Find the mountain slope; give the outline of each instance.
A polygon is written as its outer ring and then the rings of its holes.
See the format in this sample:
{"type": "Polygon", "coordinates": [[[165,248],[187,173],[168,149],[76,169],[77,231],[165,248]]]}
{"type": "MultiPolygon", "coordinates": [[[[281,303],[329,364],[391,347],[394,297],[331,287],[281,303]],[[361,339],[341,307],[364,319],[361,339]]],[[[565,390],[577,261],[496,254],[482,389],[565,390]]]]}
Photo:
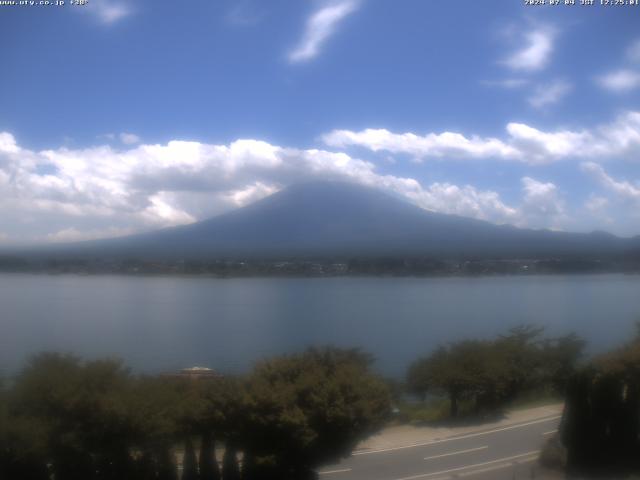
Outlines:
{"type": "Polygon", "coordinates": [[[638,246],[637,239],[623,239],[604,233],[582,234],[520,229],[457,216],[430,212],[371,188],[342,182],[317,182],[293,186],[246,207],[217,217],[190,225],[122,238],[82,243],[64,247],[59,250],[96,256],[125,256],[153,258],[294,257],[315,256],[396,255],[532,257],[554,255],[587,255],[620,254],[638,246]]]}

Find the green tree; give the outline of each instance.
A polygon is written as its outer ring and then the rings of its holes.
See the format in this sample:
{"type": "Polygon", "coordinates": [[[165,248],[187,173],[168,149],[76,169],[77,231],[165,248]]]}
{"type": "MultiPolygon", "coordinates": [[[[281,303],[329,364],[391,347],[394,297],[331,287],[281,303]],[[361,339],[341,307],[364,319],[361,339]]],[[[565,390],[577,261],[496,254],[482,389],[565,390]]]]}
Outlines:
{"type": "Polygon", "coordinates": [[[38,421],[31,418],[10,416],[8,401],[5,394],[0,402],[0,478],[7,479],[36,480],[48,480],[50,476],[47,466],[46,445],[46,432],[38,421]]]}
{"type": "Polygon", "coordinates": [[[564,395],[567,386],[570,379],[575,372],[584,354],[585,341],[573,333],[567,335],[551,339],[545,339],[541,347],[541,355],[543,359],[544,382],[549,385],[554,392],[558,394],[564,395]]]}
{"type": "Polygon", "coordinates": [[[454,417],[458,416],[460,402],[464,400],[471,400],[476,402],[477,407],[483,404],[496,402],[504,390],[505,374],[502,359],[490,342],[474,340],[467,340],[440,347],[430,355],[416,361],[409,367],[407,379],[407,383],[411,391],[424,397],[429,392],[446,395],[450,403],[450,415],[454,417]]]}
{"type": "Polygon", "coordinates": [[[505,335],[501,335],[495,342],[495,347],[498,351],[507,370],[506,375],[507,384],[504,394],[506,400],[511,400],[524,391],[535,388],[544,382],[544,357],[541,349],[543,328],[530,325],[514,327],[505,335]]]}
{"type": "Polygon", "coordinates": [[[244,405],[246,411],[242,449],[256,456],[256,463],[265,468],[271,461],[271,471],[283,478],[308,478],[319,464],[348,455],[360,440],[382,426],[390,411],[389,393],[384,382],[369,371],[370,357],[356,350],[344,350],[333,348],[311,349],[301,354],[278,357],[258,364],[249,379],[244,405]]]}
{"type": "Polygon", "coordinates": [[[131,469],[131,460],[128,449],[132,438],[131,425],[126,393],[130,382],[129,372],[116,360],[102,360],[83,362],[75,357],[56,354],[42,354],[32,358],[16,379],[12,397],[12,415],[16,418],[27,418],[37,422],[44,432],[47,456],[57,480],[97,478],[105,479],[126,477],[131,469]]]}
{"type": "Polygon", "coordinates": [[[148,467],[153,466],[153,475],[166,479],[177,478],[177,471],[172,450],[174,445],[185,438],[183,399],[183,385],[173,379],[167,378],[143,376],[136,379],[130,391],[130,409],[132,416],[132,425],[135,433],[134,448],[141,453],[140,461],[148,467]]]}
{"type": "Polygon", "coordinates": [[[495,411],[524,392],[549,389],[562,393],[570,375],[575,369],[584,349],[584,341],[574,334],[550,339],[542,339],[543,328],[527,325],[514,328],[493,340],[464,340],[440,347],[431,354],[416,361],[410,365],[407,374],[407,384],[409,391],[424,398],[429,393],[447,396],[450,402],[450,416],[458,416],[460,402],[466,400],[474,404],[476,413],[495,411]]]}
{"type": "Polygon", "coordinates": [[[432,365],[430,361],[431,357],[424,357],[415,361],[409,366],[406,377],[406,387],[409,392],[419,397],[423,401],[425,400],[428,393],[433,390],[435,386],[431,375],[431,367],[432,365]]]}
{"type": "Polygon", "coordinates": [[[385,384],[369,371],[371,359],[358,350],[313,349],[298,355],[278,357],[259,364],[247,382],[230,379],[194,382],[164,377],[134,377],[116,360],[85,361],[69,355],[45,354],[34,357],[17,377],[10,391],[0,390],[0,468],[4,478],[43,480],[52,476],[57,480],[175,480],[178,476],[173,448],[185,439],[184,479],[198,478],[198,469],[192,442],[195,437],[202,438],[200,465],[203,480],[215,480],[220,474],[214,455],[214,434],[225,442],[225,480],[239,478],[236,452],[244,455],[243,478],[311,478],[317,464],[348,454],[359,440],[381,426],[389,410],[389,395],[385,384]]]}

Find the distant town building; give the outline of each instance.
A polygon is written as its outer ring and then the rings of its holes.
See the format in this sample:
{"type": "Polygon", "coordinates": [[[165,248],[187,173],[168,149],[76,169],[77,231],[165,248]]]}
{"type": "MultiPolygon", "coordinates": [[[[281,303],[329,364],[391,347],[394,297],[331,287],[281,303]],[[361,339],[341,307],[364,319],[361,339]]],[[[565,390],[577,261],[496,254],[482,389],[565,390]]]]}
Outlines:
{"type": "Polygon", "coordinates": [[[176,378],[186,378],[192,380],[208,379],[206,380],[221,378],[222,376],[221,374],[210,368],[197,366],[186,368],[177,371],[179,372],[166,373],[162,375],[163,377],[176,378]]]}

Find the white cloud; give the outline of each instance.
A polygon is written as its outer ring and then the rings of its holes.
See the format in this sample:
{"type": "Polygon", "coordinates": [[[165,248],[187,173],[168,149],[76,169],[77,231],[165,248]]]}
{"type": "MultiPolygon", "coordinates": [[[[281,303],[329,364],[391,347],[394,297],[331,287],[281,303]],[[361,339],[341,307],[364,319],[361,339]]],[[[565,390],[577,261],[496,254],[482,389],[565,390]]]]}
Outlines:
{"type": "Polygon", "coordinates": [[[258,181],[253,184],[249,185],[245,188],[230,192],[227,197],[231,203],[237,207],[243,207],[277,192],[278,188],[273,185],[269,185],[258,181]]]}
{"type": "MultiPolygon", "coordinates": [[[[596,78],[595,81],[603,88],[614,93],[626,93],[632,90],[640,88],[640,71],[633,68],[620,68],[620,69],[609,72],[596,78]]],[[[640,37],[629,45],[625,52],[626,61],[631,64],[636,63],[640,63],[640,37]]]]}
{"type": "Polygon", "coordinates": [[[344,148],[351,146],[363,147],[374,152],[384,151],[396,154],[407,154],[418,160],[430,158],[465,159],[498,159],[539,165],[572,158],[591,159],[607,159],[613,157],[640,157],[640,112],[626,112],[608,124],[597,126],[591,129],[544,131],[522,123],[511,122],[506,125],[507,136],[503,139],[490,137],[468,136],[455,132],[429,133],[422,135],[411,133],[394,133],[384,129],[367,129],[357,132],[346,130],[335,130],[321,137],[325,143],[333,147],[344,148]]]}
{"type": "Polygon", "coordinates": [[[396,134],[384,129],[366,129],[359,132],[355,132],[347,130],[335,130],[323,136],[323,141],[329,146],[341,148],[353,145],[365,147],[375,152],[385,151],[412,155],[417,161],[426,157],[442,158],[446,156],[476,158],[509,158],[518,156],[519,152],[503,142],[494,138],[484,138],[476,136],[468,138],[459,133],[452,132],[432,133],[422,136],[411,133],[396,134]]]}
{"type": "Polygon", "coordinates": [[[619,199],[628,202],[630,202],[640,208],[640,183],[633,184],[627,181],[620,181],[616,180],[607,173],[601,165],[593,162],[584,162],[582,165],[582,170],[589,174],[608,191],[614,194],[619,199]]]}
{"type": "Polygon", "coordinates": [[[558,102],[571,91],[572,85],[565,80],[557,80],[543,84],[533,81],[533,74],[545,69],[549,63],[554,50],[554,43],[559,31],[551,25],[543,25],[537,24],[528,30],[522,31],[518,29],[513,25],[503,31],[503,37],[511,44],[519,45],[520,47],[498,63],[514,71],[515,76],[496,81],[482,82],[488,86],[497,87],[510,90],[519,89],[525,86],[531,86],[527,89],[528,95],[525,100],[534,108],[539,109],[547,107],[558,102]]]}
{"type": "Polygon", "coordinates": [[[632,62],[640,62],[640,38],[632,42],[630,46],[627,48],[626,55],[627,59],[632,62]]]}
{"type": "Polygon", "coordinates": [[[135,232],[131,229],[123,228],[118,228],[94,229],[82,231],[72,227],[60,230],[54,233],[47,234],[45,237],[48,242],[55,243],[74,242],[79,241],[92,240],[106,238],[112,238],[127,235],[135,232]]]}
{"type": "Polygon", "coordinates": [[[533,107],[539,109],[558,103],[561,100],[572,91],[573,87],[570,83],[565,80],[557,80],[549,84],[540,85],[536,87],[533,94],[528,99],[528,103],[533,107]]]}
{"type": "Polygon", "coordinates": [[[545,132],[525,124],[512,122],[507,125],[506,130],[510,137],[509,143],[520,153],[520,158],[530,164],[543,164],[574,156],[588,155],[593,144],[593,138],[591,133],[587,131],[576,131],[562,130],[551,132],[545,132]]]}
{"type": "Polygon", "coordinates": [[[444,182],[424,186],[412,178],[380,174],[372,163],[354,158],[344,153],[313,149],[304,150],[277,146],[254,139],[240,139],[224,146],[197,142],[171,141],[166,144],[142,144],[120,151],[105,145],[80,149],[60,148],[36,152],[18,146],[12,136],[5,133],[0,136],[6,148],[0,152],[0,208],[4,213],[2,230],[15,239],[44,239],[51,242],[97,238],[193,222],[251,203],[293,183],[317,179],[333,179],[346,180],[383,189],[431,210],[474,217],[500,223],[517,221],[518,209],[504,203],[497,192],[478,189],[470,185],[460,186],[444,182]]]}
{"type": "Polygon", "coordinates": [[[0,132],[0,153],[4,152],[7,153],[17,153],[19,150],[13,135],[7,132],[0,132]]]}
{"type": "Polygon", "coordinates": [[[483,85],[491,87],[497,87],[511,90],[520,88],[526,86],[531,82],[527,79],[523,78],[505,78],[507,79],[495,80],[490,80],[481,82],[483,85]]]}
{"type": "Polygon", "coordinates": [[[500,224],[507,223],[517,223],[519,219],[518,209],[505,204],[497,193],[493,191],[481,191],[470,185],[460,186],[448,183],[435,183],[425,188],[421,188],[416,191],[401,189],[399,193],[404,193],[404,196],[410,199],[416,204],[426,209],[438,212],[452,214],[485,220],[500,224]]]}
{"type": "Polygon", "coordinates": [[[615,71],[602,76],[597,79],[600,86],[614,93],[624,93],[637,88],[640,88],[640,72],[626,69],[615,71]]]}
{"type": "Polygon", "coordinates": [[[585,207],[592,212],[596,213],[604,210],[608,207],[610,202],[606,197],[602,197],[594,194],[591,194],[585,204],[585,207]]]}
{"type": "MultiPolygon", "coordinates": [[[[615,227],[616,221],[613,215],[621,213],[620,209],[612,210],[612,203],[608,198],[592,193],[591,193],[584,204],[584,207],[588,216],[594,220],[599,225],[594,229],[598,230],[602,230],[601,225],[606,225],[607,228],[615,227]]],[[[619,221],[625,228],[620,233],[624,235],[632,234],[632,235],[637,233],[626,219],[619,221]]]]}
{"type": "Polygon", "coordinates": [[[547,227],[560,228],[562,224],[566,223],[564,202],[560,196],[557,186],[550,182],[541,182],[530,177],[522,177],[522,182],[524,194],[521,210],[521,223],[530,226],[547,227]]]}
{"type": "Polygon", "coordinates": [[[131,145],[134,144],[139,143],[141,139],[140,138],[139,136],[132,133],[128,133],[124,132],[119,134],[119,138],[121,142],[127,145],[131,145]]]}
{"type": "Polygon", "coordinates": [[[196,218],[183,209],[174,205],[180,202],[175,193],[161,191],[148,197],[149,204],[141,213],[142,217],[149,223],[157,223],[169,226],[187,224],[195,222],[196,218]]]}
{"type": "Polygon", "coordinates": [[[302,62],[310,60],[318,55],[323,45],[336,30],[339,23],[350,14],[356,11],[359,6],[359,0],[335,0],[326,2],[325,1],[323,6],[312,14],[307,21],[303,35],[300,41],[293,50],[289,53],[289,61],[293,63],[302,62]]]}
{"type": "Polygon", "coordinates": [[[225,19],[228,24],[238,27],[245,27],[254,25],[258,23],[262,20],[262,14],[257,10],[255,5],[246,0],[240,0],[226,13],[225,19]]]}
{"type": "Polygon", "coordinates": [[[604,190],[609,197],[591,194],[585,205],[587,211],[595,218],[606,224],[611,225],[626,234],[637,235],[640,224],[640,181],[632,182],[625,180],[618,180],[609,175],[602,166],[593,162],[584,162],[581,166],[583,171],[591,176],[604,190]]]}
{"type": "MultiPolygon", "coordinates": [[[[520,201],[506,203],[497,191],[444,181],[422,184],[413,178],[381,173],[373,163],[355,158],[344,152],[283,147],[253,139],[242,139],[226,144],[211,144],[173,140],[165,144],[143,144],[116,149],[105,145],[79,149],[61,148],[39,151],[33,151],[19,145],[13,136],[5,132],[0,134],[0,208],[3,213],[3,234],[15,242],[39,239],[54,242],[107,237],[193,222],[246,205],[296,182],[323,179],[346,180],[383,189],[426,209],[521,226],[548,228],[565,228],[571,224],[561,193],[555,184],[526,177],[522,178],[522,196],[520,201]]],[[[449,135],[428,137],[424,145],[410,135],[402,140],[443,154],[451,148],[478,159],[485,153],[515,150],[518,155],[535,152],[542,158],[570,156],[572,148],[587,149],[606,139],[605,151],[637,151],[640,140],[640,114],[620,118],[620,123],[628,127],[627,131],[614,124],[589,132],[545,132],[512,123],[509,143],[488,139],[467,139],[449,135]]],[[[595,175],[606,189],[621,198],[632,199],[640,206],[640,186],[614,180],[596,163],[585,163],[584,169],[595,175]]],[[[381,140],[380,149],[395,147],[393,134],[387,133],[381,140]]],[[[403,148],[418,152],[413,145],[399,144],[403,148]]]]}
{"type": "Polygon", "coordinates": [[[524,34],[523,39],[525,44],[523,48],[515,52],[503,61],[502,63],[511,69],[530,72],[540,70],[546,67],[553,52],[554,41],[557,34],[556,30],[548,26],[538,27],[524,34]]]}
{"type": "Polygon", "coordinates": [[[541,182],[529,177],[523,177],[522,180],[523,187],[525,194],[524,199],[524,203],[533,205],[536,209],[545,214],[557,214],[561,209],[558,203],[558,193],[557,186],[550,182],[541,182]]]}
{"type": "Polygon", "coordinates": [[[104,24],[112,24],[124,18],[132,13],[132,9],[122,1],[102,0],[91,0],[85,8],[89,11],[93,12],[104,24]]]}

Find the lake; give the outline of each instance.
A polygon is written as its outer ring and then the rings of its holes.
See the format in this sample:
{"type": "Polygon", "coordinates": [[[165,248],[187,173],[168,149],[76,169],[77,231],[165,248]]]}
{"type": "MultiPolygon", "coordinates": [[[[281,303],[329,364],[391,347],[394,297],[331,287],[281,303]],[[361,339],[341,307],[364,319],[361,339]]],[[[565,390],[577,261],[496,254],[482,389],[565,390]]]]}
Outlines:
{"type": "Polygon", "coordinates": [[[255,360],[275,354],[299,350],[310,345],[331,345],[362,348],[376,355],[376,368],[385,375],[401,376],[411,361],[442,343],[469,337],[490,337],[517,325],[531,323],[545,326],[551,335],[575,331],[589,341],[591,351],[601,351],[625,341],[634,333],[634,321],[640,319],[640,275],[516,276],[469,278],[257,278],[222,279],[190,277],[85,276],[1,274],[0,279],[0,370],[7,375],[17,370],[31,353],[47,350],[71,352],[90,357],[118,356],[136,371],[153,373],[201,364],[228,373],[246,372],[255,360]]]}

